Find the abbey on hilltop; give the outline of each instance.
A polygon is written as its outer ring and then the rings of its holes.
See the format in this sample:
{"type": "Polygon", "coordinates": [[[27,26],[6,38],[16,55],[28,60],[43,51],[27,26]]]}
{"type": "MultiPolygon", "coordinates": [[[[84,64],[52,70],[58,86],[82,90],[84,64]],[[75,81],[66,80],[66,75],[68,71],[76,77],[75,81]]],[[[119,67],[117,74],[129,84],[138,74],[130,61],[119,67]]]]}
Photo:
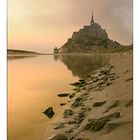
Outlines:
{"type": "Polygon", "coordinates": [[[100,25],[94,22],[93,14],[92,12],[92,16],[91,20],[90,25],[84,26],[82,30],[81,28],[78,32],[74,32],[72,36],[73,39],[75,40],[81,38],[85,38],[89,37],[94,39],[97,38],[107,39],[108,37],[108,36],[105,29],[102,29],[100,25]]]}
{"type": "Polygon", "coordinates": [[[90,20],[90,25],[87,25],[83,27],[83,28],[76,32],[73,32],[72,37],[73,38],[69,38],[67,42],[60,48],[55,48],[54,50],[54,54],[61,53],[77,52],[81,52],[94,51],[98,49],[103,49],[112,46],[116,47],[120,44],[116,42],[114,42],[111,40],[109,40],[108,35],[105,29],[102,29],[101,25],[100,25],[94,21],[93,13],[92,12],[91,22],[90,20]]]}

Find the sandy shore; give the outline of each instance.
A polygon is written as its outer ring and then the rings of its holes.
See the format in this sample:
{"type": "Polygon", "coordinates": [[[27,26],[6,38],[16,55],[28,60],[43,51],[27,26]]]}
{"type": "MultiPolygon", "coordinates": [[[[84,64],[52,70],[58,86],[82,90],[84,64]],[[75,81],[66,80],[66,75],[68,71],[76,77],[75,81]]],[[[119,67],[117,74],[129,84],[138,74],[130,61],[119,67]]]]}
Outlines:
{"type": "Polygon", "coordinates": [[[76,91],[69,96],[70,100],[67,104],[63,106],[64,108],[62,115],[56,122],[53,127],[53,131],[50,138],[46,138],[49,140],[113,140],[132,140],[132,132],[133,134],[132,126],[133,120],[132,115],[133,103],[132,88],[133,84],[132,65],[132,51],[128,51],[130,52],[108,54],[110,55],[109,64],[96,71],[95,71],[86,78],[79,81],[73,84],[76,91]]]}

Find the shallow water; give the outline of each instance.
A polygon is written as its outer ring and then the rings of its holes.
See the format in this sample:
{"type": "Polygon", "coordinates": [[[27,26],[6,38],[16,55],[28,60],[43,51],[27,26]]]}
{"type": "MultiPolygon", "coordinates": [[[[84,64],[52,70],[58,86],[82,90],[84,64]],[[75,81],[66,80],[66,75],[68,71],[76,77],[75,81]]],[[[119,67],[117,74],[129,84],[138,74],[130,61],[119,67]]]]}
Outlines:
{"type": "Polygon", "coordinates": [[[104,60],[106,60],[101,57],[90,56],[79,56],[75,55],[69,56],[62,56],[44,55],[41,56],[33,57],[20,57],[20,59],[17,57],[8,60],[8,140],[39,140],[43,139],[50,134],[50,129],[46,130],[47,126],[50,125],[51,121],[59,116],[61,111],[63,107],[60,107],[60,103],[65,103],[69,99],[65,98],[56,97],[58,93],[69,92],[73,93],[72,88],[69,84],[87,76],[88,73],[95,69],[104,64],[104,60]],[[56,114],[54,115],[53,119],[49,119],[42,113],[48,106],[53,106],[54,110],[56,114]]]}

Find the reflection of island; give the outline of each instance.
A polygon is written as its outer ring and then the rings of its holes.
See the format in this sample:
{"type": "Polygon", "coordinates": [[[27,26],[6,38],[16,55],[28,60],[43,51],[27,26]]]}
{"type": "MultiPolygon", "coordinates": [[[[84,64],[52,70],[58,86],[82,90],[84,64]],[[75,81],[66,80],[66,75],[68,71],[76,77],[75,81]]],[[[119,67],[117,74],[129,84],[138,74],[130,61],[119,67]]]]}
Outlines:
{"type": "Polygon", "coordinates": [[[54,55],[54,59],[57,61],[58,60],[60,60],[67,66],[68,70],[71,70],[73,75],[76,76],[81,77],[79,78],[84,78],[93,71],[106,64],[108,59],[109,58],[104,56],[98,55],[93,55],[95,56],[86,54],[85,55],[79,54],[70,54],[72,55],[68,54],[70,55],[54,55]]]}

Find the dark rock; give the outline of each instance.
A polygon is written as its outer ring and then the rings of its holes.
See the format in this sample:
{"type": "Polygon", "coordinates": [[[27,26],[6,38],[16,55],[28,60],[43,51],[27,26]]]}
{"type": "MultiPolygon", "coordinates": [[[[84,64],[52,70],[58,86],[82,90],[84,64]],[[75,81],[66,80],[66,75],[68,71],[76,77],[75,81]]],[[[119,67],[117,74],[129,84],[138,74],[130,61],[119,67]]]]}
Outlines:
{"type": "Polygon", "coordinates": [[[126,105],[124,106],[129,107],[133,105],[133,101],[131,100],[129,100],[126,104],[126,105]]]}
{"type": "Polygon", "coordinates": [[[79,112],[74,118],[76,121],[76,123],[80,124],[85,118],[85,114],[81,112],[79,112]]]}
{"type": "Polygon", "coordinates": [[[91,111],[93,109],[89,107],[88,106],[87,111],[91,111]]]}
{"type": "Polygon", "coordinates": [[[64,125],[64,123],[58,123],[56,127],[53,129],[58,129],[66,127],[64,125]]]}
{"type": "Polygon", "coordinates": [[[68,140],[68,138],[65,134],[61,133],[60,134],[56,134],[56,135],[50,137],[49,140],[68,140]]]}
{"type": "Polygon", "coordinates": [[[112,109],[113,108],[118,106],[119,104],[119,100],[116,100],[112,102],[107,108],[104,112],[105,113],[112,109]]]}
{"type": "Polygon", "coordinates": [[[66,103],[61,103],[60,106],[62,106],[66,105],[66,103]]]}
{"type": "Polygon", "coordinates": [[[86,130],[91,130],[95,132],[96,132],[102,129],[106,124],[109,120],[108,118],[103,118],[101,119],[93,120],[93,121],[87,124],[84,128],[86,130]]]}
{"type": "Polygon", "coordinates": [[[76,123],[75,119],[74,121],[70,121],[66,122],[70,125],[72,124],[76,124],[76,123]]]}
{"type": "Polygon", "coordinates": [[[109,73],[108,78],[112,78],[112,77],[116,76],[116,73],[112,72],[113,73],[109,73]]]}
{"type": "Polygon", "coordinates": [[[103,105],[107,102],[105,101],[101,101],[103,102],[95,102],[93,105],[93,107],[98,107],[103,105]]]}
{"type": "Polygon", "coordinates": [[[92,128],[93,129],[91,130],[96,132],[102,129],[106,124],[109,120],[107,119],[103,119],[105,120],[99,120],[94,124],[96,125],[92,128]]]}
{"type": "Polygon", "coordinates": [[[109,115],[104,118],[107,118],[111,120],[117,118],[121,117],[120,116],[120,112],[115,112],[113,113],[112,113],[109,115]]]}
{"type": "Polygon", "coordinates": [[[79,92],[81,91],[80,87],[77,87],[73,89],[74,91],[79,92]]]}
{"type": "Polygon", "coordinates": [[[110,132],[123,124],[123,122],[121,123],[109,123],[111,122],[107,123],[105,127],[104,126],[105,130],[104,128],[104,133],[106,134],[110,132]]]}
{"type": "Polygon", "coordinates": [[[85,94],[84,94],[80,97],[76,98],[75,102],[70,106],[73,108],[75,108],[80,106],[84,103],[82,102],[87,100],[87,98],[85,94]]]}
{"type": "Polygon", "coordinates": [[[129,72],[129,70],[127,70],[122,74],[125,74],[129,72]]]}
{"type": "Polygon", "coordinates": [[[112,84],[111,80],[109,79],[107,79],[106,84],[106,86],[108,86],[112,84]]]}
{"type": "Polygon", "coordinates": [[[64,114],[64,116],[62,117],[66,118],[72,115],[73,115],[73,111],[70,109],[65,109],[64,114]]]}
{"type": "Polygon", "coordinates": [[[104,80],[100,80],[99,82],[98,80],[97,86],[99,86],[105,84],[106,81],[104,80]]]}
{"type": "Polygon", "coordinates": [[[89,122],[89,124],[88,122],[84,128],[84,130],[91,130],[95,132],[100,131],[103,127],[104,129],[104,127],[107,123],[109,121],[116,118],[120,117],[120,112],[115,112],[107,116],[101,117],[103,118],[96,119],[92,119],[88,120],[89,122]]]}
{"type": "Polygon", "coordinates": [[[54,112],[52,107],[50,107],[46,109],[43,113],[49,117],[51,119],[55,113],[54,112]]]}
{"type": "Polygon", "coordinates": [[[81,125],[77,124],[73,127],[76,129],[80,127],[80,126],[81,125]]]}
{"type": "Polygon", "coordinates": [[[81,82],[76,82],[69,85],[76,86],[76,87],[82,84],[81,83],[81,82]]]}
{"type": "Polygon", "coordinates": [[[70,106],[73,108],[74,108],[78,107],[82,105],[82,102],[76,102],[76,101],[70,106]]]}
{"type": "Polygon", "coordinates": [[[120,76],[115,75],[115,76],[108,77],[111,79],[109,80],[115,80],[119,78],[120,76]]]}
{"type": "Polygon", "coordinates": [[[69,96],[70,99],[74,97],[75,95],[75,93],[73,93],[70,95],[69,96]]]}
{"type": "Polygon", "coordinates": [[[93,87],[92,82],[91,84],[87,84],[86,86],[86,90],[91,90],[93,87]]]}
{"type": "Polygon", "coordinates": [[[73,128],[65,132],[67,133],[68,133],[68,134],[73,132],[73,128]]]}
{"type": "Polygon", "coordinates": [[[101,91],[106,88],[104,87],[106,86],[101,85],[103,86],[99,86],[95,89],[93,90],[97,91],[101,91]]]}
{"type": "Polygon", "coordinates": [[[81,79],[78,81],[82,84],[86,83],[85,82],[85,80],[81,79]]]}
{"type": "Polygon", "coordinates": [[[66,93],[60,93],[62,94],[58,94],[57,96],[62,97],[66,97],[70,94],[66,93]]]}
{"type": "Polygon", "coordinates": [[[105,75],[109,74],[109,73],[111,69],[107,67],[108,68],[103,68],[101,69],[101,73],[105,74],[105,75]]]}
{"type": "Polygon", "coordinates": [[[79,102],[80,100],[81,102],[83,98],[81,97],[78,98],[77,97],[75,101],[79,102]]]}
{"type": "Polygon", "coordinates": [[[127,79],[126,78],[125,82],[129,82],[129,81],[133,80],[133,77],[131,77],[127,79]]]}

